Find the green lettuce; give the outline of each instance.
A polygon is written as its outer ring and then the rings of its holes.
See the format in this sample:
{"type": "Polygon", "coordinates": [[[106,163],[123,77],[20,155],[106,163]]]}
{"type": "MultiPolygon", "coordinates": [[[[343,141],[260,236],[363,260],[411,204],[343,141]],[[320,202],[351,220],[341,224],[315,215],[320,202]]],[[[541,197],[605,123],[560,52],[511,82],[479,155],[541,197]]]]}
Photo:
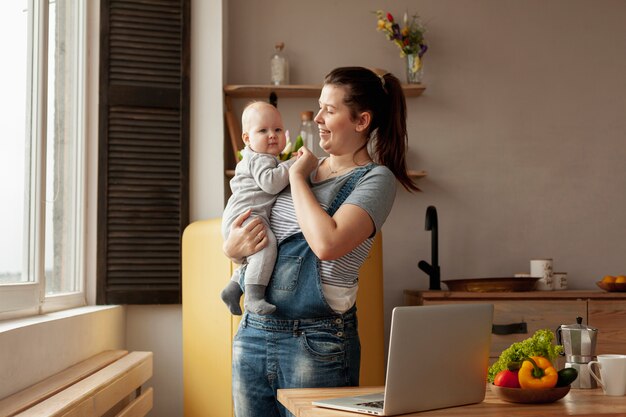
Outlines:
{"type": "Polygon", "coordinates": [[[502,352],[498,360],[489,367],[487,381],[492,383],[497,373],[505,369],[510,362],[518,362],[529,356],[541,356],[546,358],[553,362],[563,351],[563,346],[553,344],[554,336],[553,332],[548,329],[539,329],[531,337],[522,341],[514,343],[502,352]]]}

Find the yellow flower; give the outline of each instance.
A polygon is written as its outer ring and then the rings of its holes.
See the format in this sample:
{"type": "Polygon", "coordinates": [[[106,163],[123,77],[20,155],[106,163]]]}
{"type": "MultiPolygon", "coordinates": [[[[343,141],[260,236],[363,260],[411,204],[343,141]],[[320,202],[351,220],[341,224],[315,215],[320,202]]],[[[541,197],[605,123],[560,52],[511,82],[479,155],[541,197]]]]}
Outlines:
{"type": "Polygon", "coordinates": [[[415,73],[419,71],[420,70],[422,66],[422,62],[419,56],[419,55],[416,54],[414,58],[413,64],[411,70],[411,72],[415,73]]]}
{"type": "Polygon", "coordinates": [[[391,14],[387,13],[382,10],[375,10],[376,18],[377,31],[382,32],[386,36],[387,40],[392,41],[400,50],[400,56],[403,57],[409,54],[413,54],[417,53],[423,55],[428,48],[424,39],[424,29],[419,21],[419,17],[416,13],[410,20],[406,11],[403,17],[403,23],[396,22],[391,14]]]}
{"type": "Polygon", "coordinates": [[[285,154],[289,154],[293,149],[293,143],[289,140],[288,139],[284,148],[281,153],[285,154]]]}

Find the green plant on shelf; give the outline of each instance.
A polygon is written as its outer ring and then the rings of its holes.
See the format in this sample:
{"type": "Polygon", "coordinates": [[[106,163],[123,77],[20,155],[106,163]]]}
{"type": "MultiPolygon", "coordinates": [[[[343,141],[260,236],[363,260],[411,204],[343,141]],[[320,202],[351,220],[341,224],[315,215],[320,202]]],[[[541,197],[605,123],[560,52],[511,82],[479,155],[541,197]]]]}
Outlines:
{"type": "MultiPolygon", "coordinates": [[[[278,157],[281,161],[285,161],[291,158],[295,152],[297,152],[303,145],[303,140],[302,136],[298,135],[296,139],[295,144],[290,141],[288,133],[287,134],[287,142],[285,147],[278,157]]],[[[242,159],[241,149],[237,153],[238,162],[242,159]]]]}

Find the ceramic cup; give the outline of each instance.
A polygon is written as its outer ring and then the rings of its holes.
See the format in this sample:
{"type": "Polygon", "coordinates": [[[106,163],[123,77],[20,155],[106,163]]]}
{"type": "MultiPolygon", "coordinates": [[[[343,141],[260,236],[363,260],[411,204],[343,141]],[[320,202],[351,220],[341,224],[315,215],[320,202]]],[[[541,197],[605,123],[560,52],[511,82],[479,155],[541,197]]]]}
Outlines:
{"type": "Polygon", "coordinates": [[[530,261],[530,270],[531,276],[539,278],[536,284],[536,290],[553,290],[553,283],[552,285],[553,278],[553,262],[551,258],[545,259],[534,259],[530,261]]]}
{"type": "Polygon", "coordinates": [[[552,282],[552,286],[553,290],[563,290],[567,289],[567,273],[563,272],[553,272],[552,282]]]}
{"type": "Polygon", "coordinates": [[[597,360],[591,361],[587,364],[590,374],[598,383],[603,389],[605,395],[614,396],[622,396],[626,395],[626,355],[618,354],[601,354],[597,356],[597,360]],[[599,377],[594,371],[592,364],[596,364],[600,372],[599,377]]]}

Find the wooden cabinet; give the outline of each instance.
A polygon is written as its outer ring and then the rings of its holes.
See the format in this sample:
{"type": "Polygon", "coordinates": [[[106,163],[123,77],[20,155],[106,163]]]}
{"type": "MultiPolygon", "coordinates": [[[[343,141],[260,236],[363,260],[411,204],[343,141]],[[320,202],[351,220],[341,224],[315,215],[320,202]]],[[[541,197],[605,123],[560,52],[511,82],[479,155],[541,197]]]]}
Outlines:
{"type": "Polygon", "coordinates": [[[620,300],[589,299],[587,304],[588,308],[588,325],[599,328],[597,344],[597,349],[598,353],[617,353],[626,354],[626,299],[620,300]]]}
{"type": "Polygon", "coordinates": [[[583,324],[598,328],[598,336],[596,354],[609,353],[626,353],[626,293],[610,293],[595,291],[548,291],[485,293],[405,290],[405,305],[428,305],[458,303],[494,303],[494,331],[490,355],[493,360],[497,359],[502,351],[513,343],[528,338],[537,330],[546,328],[554,331],[562,324],[572,324],[576,322],[576,317],[583,317],[583,324]]]}

